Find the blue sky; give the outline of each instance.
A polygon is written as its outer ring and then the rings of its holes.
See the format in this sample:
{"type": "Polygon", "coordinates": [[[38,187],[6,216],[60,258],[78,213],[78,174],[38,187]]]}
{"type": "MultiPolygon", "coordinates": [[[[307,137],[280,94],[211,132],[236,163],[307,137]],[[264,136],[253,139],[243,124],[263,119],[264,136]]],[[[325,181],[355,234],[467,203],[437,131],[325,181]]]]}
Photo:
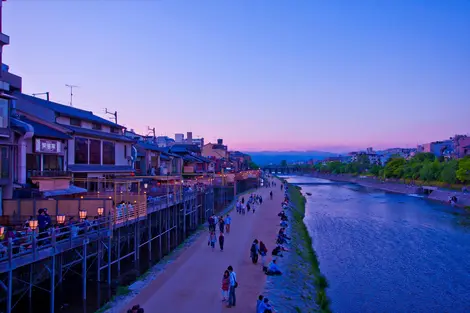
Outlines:
{"type": "Polygon", "coordinates": [[[143,134],[149,126],[156,128],[157,133],[172,136],[176,133],[190,131],[211,141],[221,138],[235,150],[301,150],[306,149],[339,150],[367,147],[413,146],[417,144],[446,138],[456,133],[468,133],[470,125],[470,1],[400,0],[317,1],[241,0],[106,1],[10,0],[4,3],[3,31],[11,37],[11,45],[4,48],[4,62],[10,65],[12,72],[22,76],[25,93],[50,91],[52,100],[67,104],[69,97],[65,84],[80,85],[75,91],[74,105],[102,114],[105,108],[119,111],[119,122],[143,134]]]}

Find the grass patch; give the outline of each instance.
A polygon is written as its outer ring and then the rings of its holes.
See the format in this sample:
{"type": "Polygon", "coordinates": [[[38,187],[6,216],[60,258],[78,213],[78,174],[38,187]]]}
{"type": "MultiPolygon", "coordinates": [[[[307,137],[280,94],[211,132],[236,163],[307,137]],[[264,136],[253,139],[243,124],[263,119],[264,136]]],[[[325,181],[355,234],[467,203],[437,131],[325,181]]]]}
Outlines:
{"type": "Polygon", "coordinates": [[[292,213],[293,221],[293,227],[297,234],[298,234],[304,245],[304,249],[296,252],[301,254],[302,259],[306,261],[310,264],[310,272],[313,276],[316,293],[315,297],[315,301],[322,313],[331,313],[330,305],[330,301],[326,294],[326,290],[328,287],[328,282],[325,276],[320,271],[318,259],[312,245],[312,240],[303,221],[305,214],[305,209],[306,199],[301,193],[301,189],[300,187],[289,184],[289,189],[290,199],[293,205],[292,213]]]}

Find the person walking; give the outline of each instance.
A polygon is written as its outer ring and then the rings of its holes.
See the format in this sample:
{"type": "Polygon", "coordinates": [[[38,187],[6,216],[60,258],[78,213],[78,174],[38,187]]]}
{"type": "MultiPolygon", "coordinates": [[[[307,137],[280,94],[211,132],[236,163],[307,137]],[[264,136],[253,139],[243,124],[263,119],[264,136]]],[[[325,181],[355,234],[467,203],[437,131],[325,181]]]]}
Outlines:
{"type": "Polygon", "coordinates": [[[222,280],[222,301],[224,302],[228,300],[229,296],[230,278],[230,274],[228,270],[225,270],[222,280]]]}
{"type": "Polygon", "coordinates": [[[229,271],[230,284],[229,287],[229,296],[228,303],[227,307],[230,308],[236,306],[236,289],[238,286],[237,277],[236,279],[236,274],[234,271],[232,266],[228,266],[227,270],[229,271]]]}
{"type": "Polygon", "coordinates": [[[265,263],[265,259],[268,252],[267,248],[263,242],[264,241],[260,241],[259,244],[259,253],[261,256],[261,261],[263,269],[264,271],[265,263]]]}
{"type": "Polygon", "coordinates": [[[227,235],[230,231],[231,219],[231,218],[229,214],[228,213],[225,219],[225,223],[226,231],[227,235]]]}
{"type": "Polygon", "coordinates": [[[212,251],[214,251],[216,240],[216,238],[215,231],[211,231],[209,236],[208,245],[210,245],[212,249],[212,251]]]}
{"type": "Polygon", "coordinates": [[[223,251],[224,245],[224,236],[223,232],[220,232],[219,239],[219,243],[220,251],[223,251]]]}
{"type": "Polygon", "coordinates": [[[224,233],[225,227],[225,222],[222,216],[219,219],[219,229],[220,233],[224,233]]]}

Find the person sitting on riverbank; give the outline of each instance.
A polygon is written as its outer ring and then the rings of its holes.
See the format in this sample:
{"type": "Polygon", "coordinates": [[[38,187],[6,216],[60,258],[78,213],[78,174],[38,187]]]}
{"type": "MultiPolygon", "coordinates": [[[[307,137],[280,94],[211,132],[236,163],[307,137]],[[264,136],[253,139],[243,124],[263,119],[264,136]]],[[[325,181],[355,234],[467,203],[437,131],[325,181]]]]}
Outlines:
{"type": "Polygon", "coordinates": [[[265,297],[264,297],[262,301],[257,307],[257,313],[273,313],[274,311],[273,307],[272,306],[269,302],[269,299],[265,297]]]}
{"type": "Polygon", "coordinates": [[[283,256],[282,252],[285,251],[287,252],[289,250],[285,248],[281,245],[277,245],[273,250],[272,252],[272,256],[283,257],[283,256]]]}
{"type": "Polygon", "coordinates": [[[256,305],[256,313],[260,312],[260,305],[263,303],[264,297],[263,295],[259,295],[256,305]]]}
{"type": "Polygon", "coordinates": [[[280,225],[281,227],[286,228],[288,227],[288,225],[286,221],[282,220],[281,219],[280,225]]]}
{"type": "Polygon", "coordinates": [[[288,216],[284,213],[286,212],[282,211],[277,215],[281,218],[282,221],[288,221],[288,216]]]}
{"type": "Polygon", "coordinates": [[[279,267],[276,262],[276,259],[274,259],[269,263],[266,273],[265,271],[266,275],[274,276],[277,275],[282,275],[282,273],[279,267]]]}

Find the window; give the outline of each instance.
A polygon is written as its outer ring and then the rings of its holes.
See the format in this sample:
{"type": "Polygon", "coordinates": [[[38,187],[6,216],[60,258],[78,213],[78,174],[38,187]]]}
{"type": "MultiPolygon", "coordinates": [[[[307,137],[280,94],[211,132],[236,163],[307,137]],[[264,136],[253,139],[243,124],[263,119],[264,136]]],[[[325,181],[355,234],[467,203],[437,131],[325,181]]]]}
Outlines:
{"type": "Polygon", "coordinates": [[[114,142],[104,141],[103,142],[103,164],[108,165],[114,165],[115,163],[115,146],[114,142]]]}
{"type": "Polygon", "coordinates": [[[70,125],[75,126],[81,127],[81,120],[76,118],[70,118],[70,125]]]}
{"type": "Polygon", "coordinates": [[[27,154],[26,157],[26,163],[27,173],[28,177],[30,177],[33,171],[39,171],[41,170],[40,166],[41,156],[38,154],[27,154]]]}
{"type": "Polygon", "coordinates": [[[92,125],[92,129],[97,130],[102,130],[102,126],[101,124],[93,123],[92,125]]]}
{"type": "Polygon", "coordinates": [[[1,148],[0,146],[0,178],[9,178],[9,171],[10,167],[9,160],[9,147],[2,146],[1,148]]]}
{"type": "Polygon", "coordinates": [[[127,145],[124,145],[124,158],[127,159],[127,145]]]}
{"type": "Polygon", "coordinates": [[[9,124],[9,101],[8,99],[0,98],[0,128],[7,128],[9,124]]]}
{"type": "Polygon", "coordinates": [[[44,154],[43,157],[43,171],[62,171],[63,169],[63,156],[56,155],[52,155],[44,154]]]}
{"type": "Polygon", "coordinates": [[[90,164],[101,164],[101,141],[99,140],[90,139],[89,141],[90,145],[90,164]]]}
{"type": "Polygon", "coordinates": [[[88,139],[84,138],[76,137],[75,140],[75,164],[88,164],[89,157],[88,152],[88,139]]]}
{"type": "Polygon", "coordinates": [[[111,127],[111,133],[120,134],[121,132],[121,130],[120,129],[115,127],[111,127]]]}

